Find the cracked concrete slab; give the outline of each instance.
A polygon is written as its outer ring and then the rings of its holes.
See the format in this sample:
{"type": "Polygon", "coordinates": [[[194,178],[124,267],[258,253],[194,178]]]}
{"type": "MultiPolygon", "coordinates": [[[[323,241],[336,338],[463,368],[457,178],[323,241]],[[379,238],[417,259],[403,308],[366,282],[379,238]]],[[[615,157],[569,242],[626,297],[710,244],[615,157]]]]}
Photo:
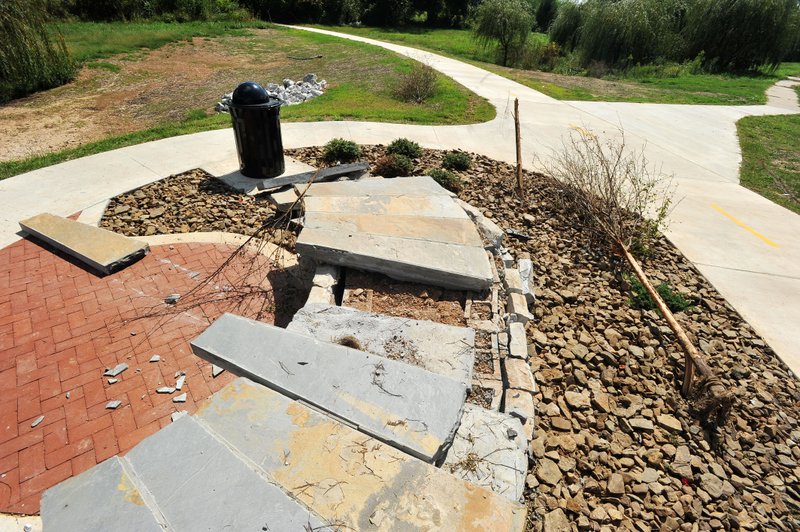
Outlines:
{"type": "Polygon", "coordinates": [[[489,490],[453,476],[441,469],[417,460],[390,446],[362,434],[310,408],[246,379],[238,379],[216,394],[198,409],[197,415],[205,426],[260,469],[271,479],[327,522],[336,523],[346,530],[406,530],[479,531],[491,530],[522,531],[525,525],[525,507],[489,490]]]}
{"type": "Polygon", "coordinates": [[[526,451],[526,436],[521,423],[518,419],[509,415],[485,409],[475,405],[467,404],[462,417],[461,424],[442,467],[458,477],[489,489],[513,501],[519,501],[523,495],[528,463],[526,451]]]}
{"type": "Polygon", "coordinates": [[[467,388],[464,383],[417,367],[339,345],[320,341],[307,336],[230,314],[224,314],[191,343],[194,354],[282,393],[293,399],[299,399],[336,417],[370,435],[428,462],[433,462],[442,457],[456,430],[465,401],[467,388]]]}
{"type": "Polygon", "coordinates": [[[415,320],[365,312],[349,308],[323,304],[308,304],[295,314],[287,330],[313,337],[325,342],[338,343],[343,337],[351,336],[359,342],[363,350],[379,356],[412,364],[459,381],[467,385],[471,383],[475,355],[474,346],[475,333],[472,329],[441,324],[429,321],[415,320]]]}
{"type": "Polygon", "coordinates": [[[297,241],[297,253],[328,263],[382,273],[397,279],[432,284],[452,289],[483,290],[491,286],[492,276],[489,260],[483,248],[483,241],[474,224],[452,195],[427,176],[392,179],[369,179],[351,182],[314,184],[309,188],[304,199],[305,218],[304,227],[297,241]]]}

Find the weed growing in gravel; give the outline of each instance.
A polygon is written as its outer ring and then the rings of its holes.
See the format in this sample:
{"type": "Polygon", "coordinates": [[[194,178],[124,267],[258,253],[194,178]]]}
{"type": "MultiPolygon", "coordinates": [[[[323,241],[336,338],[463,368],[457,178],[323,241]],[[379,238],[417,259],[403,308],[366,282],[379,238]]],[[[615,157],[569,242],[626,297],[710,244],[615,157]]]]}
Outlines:
{"type": "Polygon", "coordinates": [[[418,143],[405,138],[398,138],[390,143],[387,148],[387,153],[403,155],[412,159],[420,157],[422,153],[422,149],[418,143]]]}
{"type": "MultiPolygon", "coordinates": [[[[646,310],[656,310],[656,306],[654,302],[647,292],[644,286],[635,276],[626,273],[622,275],[624,279],[630,286],[631,290],[631,297],[628,302],[633,307],[646,310]]],[[[677,313],[688,309],[693,306],[692,301],[680,293],[675,291],[666,283],[661,283],[655,287],[658,293],[671,311],[677,313]]]]}
{"type": "Polygon", "coordinates": [[[325,144],[323,157],[325,162],[330,164],[338,162],[345,163],[354,161],[360,156],[360,148],[355,142],[339,138],[335,138],[325,144]]]}
{"type": "Polygon", "coordinates": [[[458,193],[463,189],[463,181],[454,173],[441,168],[434,168],[427,173],[432,178],[439,184],[448,190],[458,193]]]}
{"type": "Polygon", "coordinates": [[[451,151],[444,155],[442,164],[443,168],[451,170],[464,171],[469,169],[471,165],[471,158],[468,153],[457,151],[451,151]]]}
{"type": "Polygon", "coordinates": [[[378,160],[375,164],[375,173],[384,177],[389,178],[405,176],[409,176],[413,173],[414,165],[410,158],[404,155],[396,154],[389,154],[378,160]]]}

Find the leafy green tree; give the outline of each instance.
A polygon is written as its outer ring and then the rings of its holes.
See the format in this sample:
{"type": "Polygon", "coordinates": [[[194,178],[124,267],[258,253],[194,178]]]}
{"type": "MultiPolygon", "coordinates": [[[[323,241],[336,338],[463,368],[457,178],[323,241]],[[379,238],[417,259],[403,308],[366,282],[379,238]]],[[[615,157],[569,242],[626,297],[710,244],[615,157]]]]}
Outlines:
{"type": "Polygon", "coordinates": [[[558,5],[556,0],[541,0],[536,10],[536,23],[541,32],[547,32],[555,19],[557,15],[558,5]]]}
{"type": "Polygon", "coordinates": [[[486,46],[496,43],[502,65],[507,66],[510,58],[523,48],[529,36],[534,19],[528,4],[520,0],[485,0],[477,9],[475,24],[473,30],[475,35],[479,42],[486,46]]]}
{"type": "Polygon", "coordinates": [[[578,41],[580,28],[583,22],[582,17],[582,11],[580,5],[568,0],[561,3],[558,8],[558,12],[556,17],[549,29],[550,39],[566,50],[572,51],[576,48],[578,41]]]}

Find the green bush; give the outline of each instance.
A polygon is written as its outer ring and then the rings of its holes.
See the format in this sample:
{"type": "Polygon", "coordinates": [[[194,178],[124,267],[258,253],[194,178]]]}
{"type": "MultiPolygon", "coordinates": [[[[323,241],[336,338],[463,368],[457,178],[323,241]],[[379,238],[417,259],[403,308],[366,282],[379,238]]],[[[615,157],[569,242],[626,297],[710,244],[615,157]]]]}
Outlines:
{"type": "Polygon", "coordinates": [[[442,167],[446,169],[461,171],[468,170],[471,165],[471,157],[467,153],[459,151],[452,151],[445,154],[443,158],[442,167]]]}
{"type": "Polygon", "coordinates": [[[412,159],[420,157],[422,154],[422,149],[418,143],[405,138],[398,138],[390,143],[387,148],[387,153],[394,154],[403,155],[412,159]]]}
{"type": "Polygon", "coordinates": [[[375,164],[375,173],[386,178],[402,177],[409,176],[413,173],[414,165],[411,159],[405,155],[395,154],[389,154],[379,159],[375,164]]]}
{"type": "Polygon", "coordinates": [[[444,188],[457,193],[463,189],[463,181],[454,173],[441,168],[435,168],[429,171],[428,175],[444,188]]]}
{"type": "Polygon", "coordinates": [[[324,148],[323,157],[324,161],[330,164],[339,162],[344,163],[355,161],[360,155],[360,148],[355,142],[339,138],[335,138],[325,144],[324,148]]]}
{"type": "Polygon", "coordinates": [[[0,103],[37,91],[61,85],[71,80],[75,75],[76,67],[69,55],[61,35],[54,27],[48,25],[48,16],[44,3],[39,0],[0,0],[0,34],[3,42],[0,46],[0,103]]]}
{"type": "MultiPolygon", "coordinates": [[[[645,310],[656,310],[656,305],[644,286],[637,277],[629,274],[624,274],[624,278],[631,288],[631,298],[628,303],[633,307],[645,310]]],[[[674,313],[680,312],[688,309],[693,305],[692,301],[683,295],[675,291],[666,283],[661,283],[655,287],[656,291],[666,304],[669,309],[674,313]]]]}
{"type": "Polygon", "coordinates": [[[421,63],[415,63],[408,72],[403,73],[400,77],[394,92],[397,99],[405,102],[422,103],[435,94],[437,88],[438,78],[436,71],[428,65],[421,63]]]}

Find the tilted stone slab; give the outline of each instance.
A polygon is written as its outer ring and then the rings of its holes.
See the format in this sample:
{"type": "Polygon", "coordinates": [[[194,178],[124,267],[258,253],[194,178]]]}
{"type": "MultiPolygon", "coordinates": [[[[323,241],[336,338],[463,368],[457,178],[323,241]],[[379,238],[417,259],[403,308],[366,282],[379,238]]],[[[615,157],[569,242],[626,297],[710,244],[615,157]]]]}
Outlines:
{"type": "Polygon", "coordinates": [[[310,337],[230,314],[224,314],[191,343],[194,354],[291,397],[301,400],[355,426],[360,430],[428,462],[433,462],[442,457],[456,430],[466,396],[466,386],[460,382],[417,367],[339,345],[319,341],[310,337]]]}
{"type": "Polygon", "coordinates": [[[385,236],[479,247],[483,247],[483,241],[475,230],[475,226],[472,221],[465,219],[385,215],[379,216],[359,214],[308,212],[305,217],[303,225],[305,229],[318,229],[385,236]]]}
{"type": "Polygon", "coordinates": [[[452,446],[442,467],[453,474],[474,484],[488,488],[512,501],[520,501],[523,494],[528,464],[526,449],[527,438],[520,421],[512,416],[488,410],[472,404],[466,404],[461,423],[452,446]]]}
{"type": "Polygon", "coordinates": [[[423,283],[458,290],[483,290],[491,286],[492,276],[486,253],[482,248],[421,240],[360,233],[347,233],[310,228],[303,230],[296,244],[296,249],[300,255],[307,255],[320,261],[363,270],[379,272],[399,280],[423,283]]]}
{"type": "Polygon", "coordinates": [[[525,507],[407,455],[381,442],[366,436],[304,405],[245,379],[238,379],[214,395],[198,409],[197,415],[206,427],[239,453],[258,466],[266,475],[328,523],[337,523],[345,530],[361,530],[522,531],[525,524],[525,507]]]}
{"type": "Polygon", "coordinates": [[[107,230],[77,222],[47,213],[44,213],[19,222],[22,229],[28,233],[90,266],[103,274],[110,274],[144,257],[149,251],[148,244],[107,230]]]}
{"type": "MultiPolygon", "coordinates": [[[[329,530],[319,518],[237,456],[221,441],[208,432],[192,416],[183,416],[132,449],[125,457],[141,482],[150,494],[172,530],[181,531],[214,530],[329,530]]],[[[104,512],[102,498],[98,497],[97,512],[104,512]]],[[[117,531],[117,520],[110,515],[108,522],[117,531]]],[[[249,429],[244,425],[238,429],[246,433],[249,429]]]]}
{"type": "Polygon", "coordinates": [[[474,329],[451,326],[428,321],[414,320],[364,312],[355,309],[322,304],[307,304],[293,316],[287,330],[314,337],[322,341],[336,343],[345,336],[351,336],[359,342],[363,350],[379,356],[412,364],[467,384],[471,383],[474,360],[474,329]]]}
{"type": "Polygon", "coordinates": [[[134,484],[134,476],[124,468],[123,460],[117,457],[113,457],[98,465],[49,489],[43,493],[41,503],[41,513],[43,528],[49,531],[73,532],[79,530],[113,530],[121,532],[162,532],[166,524],[165,519],[144,502],[142,491],[134,484]]]}
{"type": "Polygon", "coordinates": [[[479,233],[467,214],[456,202],[453,196],[428,176],[408,178],[386,179],[368,179],[352,182],[317,184],[311,186],[304,199],[305,225],[295,245],[298,253],[320,261],[385,274],[396,279],[435,285],[460,290],[485,290],[492,284],[492,270],[479,233]]]}

